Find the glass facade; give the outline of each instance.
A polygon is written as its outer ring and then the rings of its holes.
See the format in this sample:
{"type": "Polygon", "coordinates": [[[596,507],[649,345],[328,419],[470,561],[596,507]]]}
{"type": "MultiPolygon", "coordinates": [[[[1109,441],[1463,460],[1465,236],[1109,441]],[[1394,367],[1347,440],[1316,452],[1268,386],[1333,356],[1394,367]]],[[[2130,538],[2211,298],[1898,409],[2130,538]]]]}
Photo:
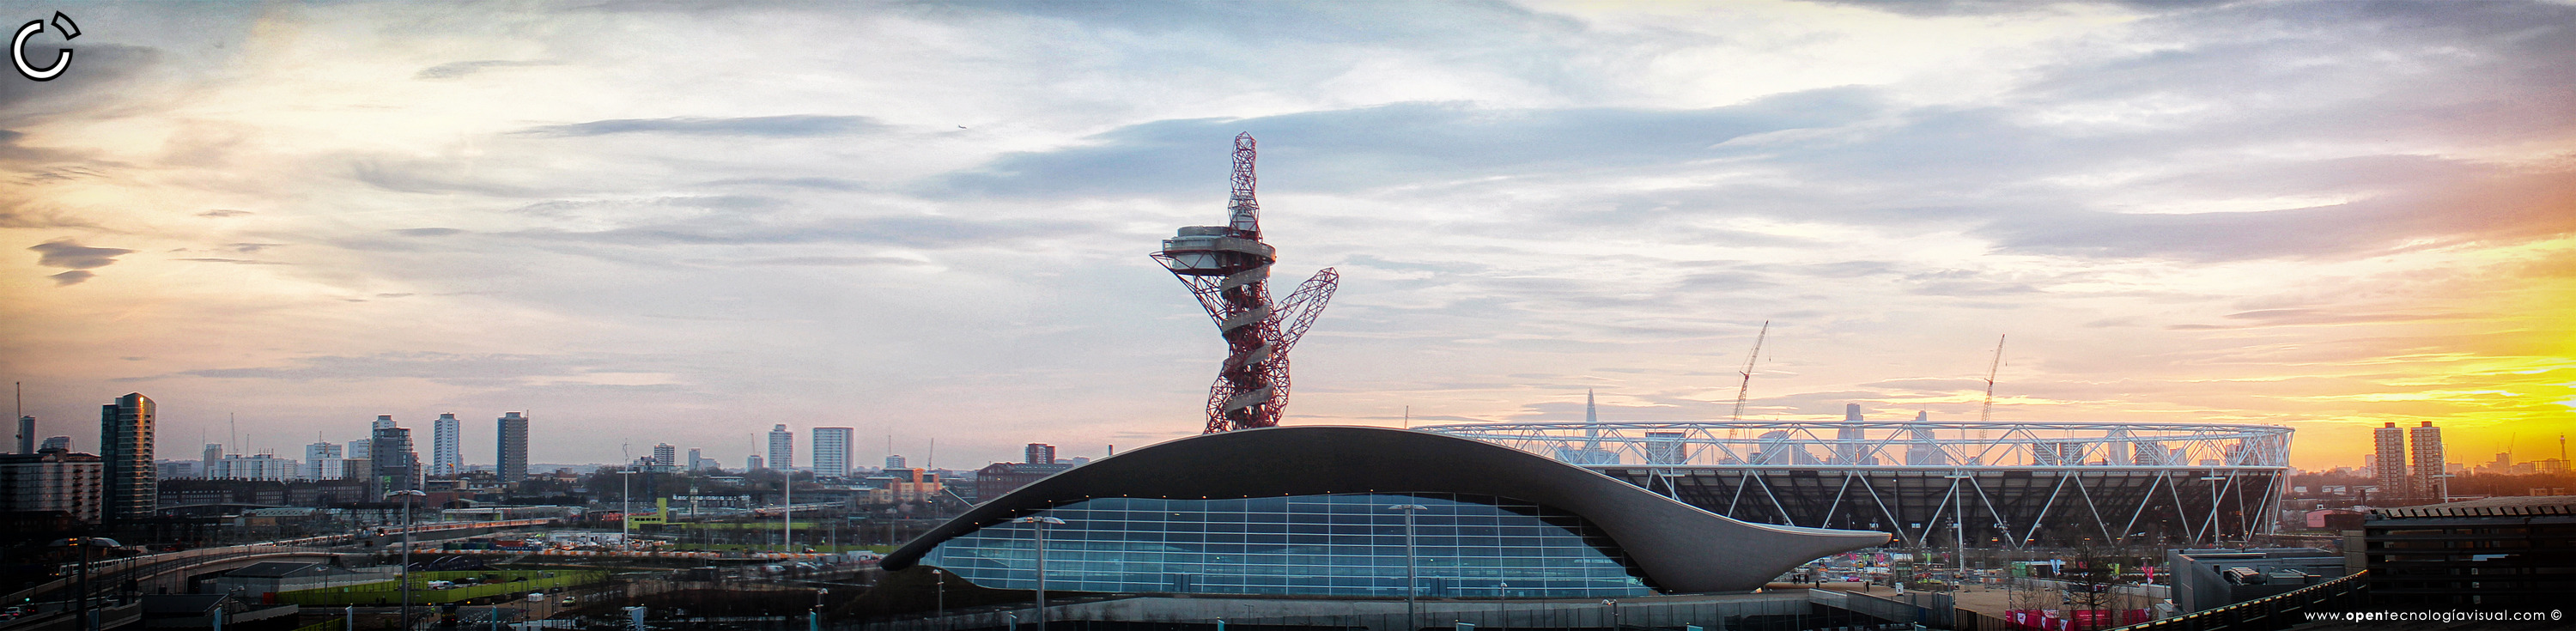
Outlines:
{"type": "MultiPolygon", "coordinates": [[[[1576,514],[1503,498],[1446,494],[1350,494],[1213,500],[1105,498],[1080,501],[1039,512],[1067,523],[1046,526],[1045,555],[1049,590],[1116,593],[1278,594],[1401,597],[1405,594],[1407,547],[1405,512],[1391,506],[1419,504],[1412,538],[1417,588],[1422,596],[1544,598],[1634,596],[1652,594],[1611,540],[1576,514]]],[[[1032,524],[1014,522],[988,526],[937,545],[920,561],[989,588],[1034,589],[1036,550],[1032,524]]]]}

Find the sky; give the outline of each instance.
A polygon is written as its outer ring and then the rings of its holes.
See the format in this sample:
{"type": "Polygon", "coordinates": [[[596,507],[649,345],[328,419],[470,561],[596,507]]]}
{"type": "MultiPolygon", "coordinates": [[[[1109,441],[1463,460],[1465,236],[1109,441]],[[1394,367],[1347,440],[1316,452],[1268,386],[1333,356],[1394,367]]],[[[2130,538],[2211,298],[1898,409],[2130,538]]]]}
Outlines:
{"type": "MultiPolygon", "coordinates": [[[[2456,462],[2551,458],[2576,423],[2576,5],[2564,2],[1925,2],[550,3],[64,4],[81,35],[30,37],[36,62],[75,51],[61,77],[41,83],[0,72],[0,366],[42,428],[95,448],[95,407],[130,391],[159,402],[163,458],[193,458],[200,440],[301,458],[304,443],[355,439],[382,413],[423,434],[439,412],[466,419],[466,460],[490,462],[492,418],[528,411],[538,462],[615,462],[666,441],[738,465],[773,424],[857,427],[859,464],[894,451],[950,468],[1016,460],[1024,442],[1085,456],[1196,434],[1223,344],[1183,287],[1145,256],[1177,227],[1222,222],[1231,136],[1257,136],[1264,226],[1281,285],[1332,266],[1342,287],[1296,351],[1287,425],[1578,420],[1589,389],[1607,420],[1726,419],[1764,323],[1747,417],[1830,420],[1856,402],[1873,418],[1975,419],[2001,335],[1995,420],[2253,423],[2296,427],[2294,466],[2359,466],[2370,427],[2436,421],[2456,462]]],[[[0,18],[43,20],[56,8],[19,3],[0,18]]]]}

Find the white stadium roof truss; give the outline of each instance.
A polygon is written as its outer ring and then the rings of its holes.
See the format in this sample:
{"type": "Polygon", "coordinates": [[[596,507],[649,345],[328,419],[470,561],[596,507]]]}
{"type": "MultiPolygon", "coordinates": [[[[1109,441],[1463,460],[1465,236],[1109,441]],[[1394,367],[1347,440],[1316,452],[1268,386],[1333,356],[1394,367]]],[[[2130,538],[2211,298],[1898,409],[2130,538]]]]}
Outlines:
{"type": "Polygon", "coordinates": [[[1565,449],[1601,449],[1622,455],[1622,463],[1650,463],[1650,449],[1677,442],[1684,451],[1683,461],[1656,464],[1765,465],[1866,464],[1903,464],[1911,447],[1928,446],[1939,449],[1946,462],[1935,466],[2050,466],[2065,462],[2203,470],[2211,466],[2275,468],[2287,467],[2290,428],[2277,426],[2190,424],[1850,421],[1586,422],[1574,421],[1436,425],[1416,429],[1493,442],[1551,456],[1565,449]],[[1852,450],[1855,462],[1833,462],[1837,449],[1852,450]],[[2153,447],[2158,455],[2149,460],[2138,457],[2140,447],[2153,447]],[[2063,446],[2057,454],[2039,454],[2039,445],[2063,446]],[[1770,462],[1804,453],[1808,461],[1770,462]],[[1858,430],[1858,438],[1841,438],[1839,432],[1858,430]]]}
{"type": "Polygon", "coordinates": [[[2281,426],[2194,424],[1853,421],[1722,421],[1714,422],[1548,422],[1439,425],[1418,429],[1504,445],[1577,463],[1737,519],[1802,526],[1883,530],[1914,545],[1942,545],[1963,531],[1980,545],[2042,546],[2137,539],[2218,544],[2270,533],[2286,474],[2291,430],[2281,426]]]}

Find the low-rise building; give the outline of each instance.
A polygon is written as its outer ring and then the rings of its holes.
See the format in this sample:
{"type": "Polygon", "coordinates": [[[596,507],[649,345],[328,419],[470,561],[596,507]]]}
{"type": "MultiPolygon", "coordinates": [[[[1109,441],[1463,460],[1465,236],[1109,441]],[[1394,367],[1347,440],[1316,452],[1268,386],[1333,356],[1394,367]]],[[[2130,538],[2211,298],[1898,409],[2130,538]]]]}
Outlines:
{"type": "Polygon", "coordinates": [[[392,565],[354,570],[326,563],[306,562],[261,562],[223,573],[214,579],[212,591],[218,594],[235,594],[246,601],[259,602],[272,593],[347,586],[396,580],[401,568],[392,565]]]}
{"type": "Polygon", "coordinates": [[[291,623],[301,607],[293,604],[258,606],[226,594],[157,594],[142,596],[140,605],[143,628],[221,628],[247,624],[251,628],[264,628],[283,625],[253,624],[261,621],[282,618],[284,623],[291,623]]]}
{"type": "Polygon", "coordinates": [[[359,479],[338,479],[290,483],[286,485],[289,504],[293,506],[318,507],[327,507],[358,503],[377,502],[381,499],[369,496],[366,481],[359,479]]]}
{"type": "Polygon", "coordinates": [[[981,503],[1001,496],[1035,481],[1071,468],[1064,464],[994,463],[976,472],[975,501],[981,503]]]}
{"type": "Polygon", "coordinates": [[[910,469],[908,475],[885,483],[883,488],[869,490],[867,494],[868,502],[876,504],[937,501],[945,492],[937,477],[923,469],[910,469]]]}
{"type": "Polygon", "coordinates": [[[2576,589],[2576,534],[2576,496],[2541,496],[2533,497],[2498,497],[2433,505],[2373,509],[2362,530],[2362,559],[2368,570],[2373,602],[2389,607],[2427,607],[2469,605],[2546,608],[2576,589]]]}
{"type": "Polygon", "coordinates": [[[228,454],[219,459],[208,461],[206,470],[201,476],[208,479],[286,481],[304,478],[302,468],[295,460],[278,458],[270,454],[228,454]]]}
{"type": "Polygon", "coordinates": [[[2343,554],[2316,548],[2257,548],[2253,549],[2189,549],[2168,551],[2167,564],[2172,574],[2172,595],[2176,609],[2184,613],[2201,611],[2291,591],[2347,574],[2343,554]]]}
{"type": "Polygon", "coordinates": [[[172,480],[162,483],[158,489],[159,507],[166,508],[201,506],[243,505],[265,507],[278,507],[290,504],[286,482],[274,480],[238,480],[201,479],[197,480],[172,480]]]}

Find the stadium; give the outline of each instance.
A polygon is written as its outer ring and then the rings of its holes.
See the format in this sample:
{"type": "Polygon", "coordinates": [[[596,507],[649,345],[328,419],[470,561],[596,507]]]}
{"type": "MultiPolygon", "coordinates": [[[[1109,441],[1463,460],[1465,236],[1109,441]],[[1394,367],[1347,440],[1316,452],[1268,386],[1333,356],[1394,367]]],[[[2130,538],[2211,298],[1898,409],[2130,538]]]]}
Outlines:
{"type": "Polygon", "coordinates": [[[2273,513],[2287,476],[2291,428],[2277,426],[2157,423],[2007,422],[1863,421],[1856,411],[1843,421],[1588,422],[1518,422],[1425,426],[1418,430],[1494,443],[1579,465],[1715,513],[1753,523],[1887,532],[1901,545],[1997,548],[2070,547],[2095,544],[2224,546],[2273,533],[2273,513]]]}

